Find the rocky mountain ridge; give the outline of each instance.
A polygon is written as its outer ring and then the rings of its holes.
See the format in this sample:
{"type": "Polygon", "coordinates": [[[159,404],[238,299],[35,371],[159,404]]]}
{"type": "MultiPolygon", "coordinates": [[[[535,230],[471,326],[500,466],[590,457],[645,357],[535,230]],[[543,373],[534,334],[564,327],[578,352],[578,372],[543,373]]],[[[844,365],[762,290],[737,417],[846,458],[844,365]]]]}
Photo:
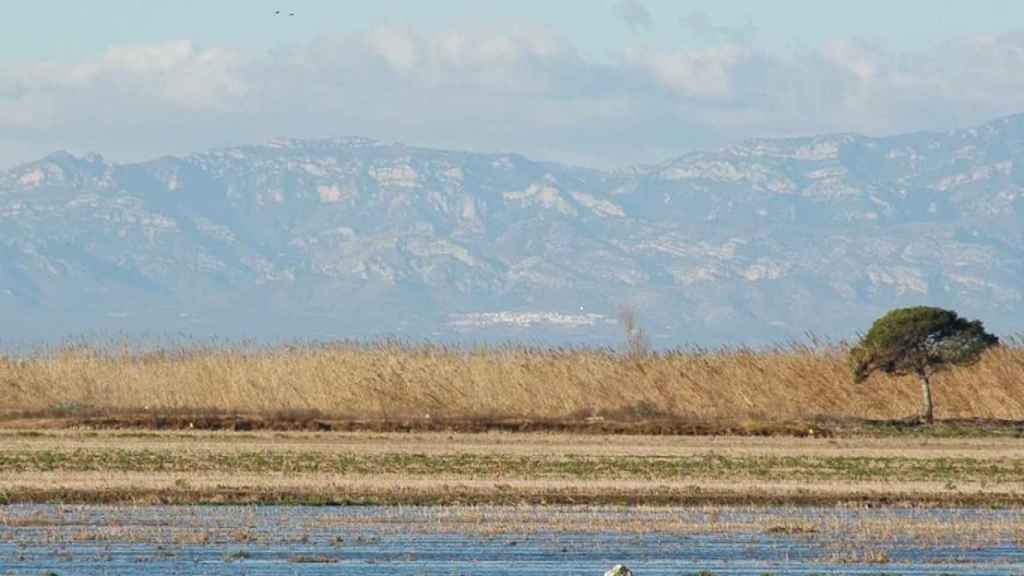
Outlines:
{"type": "Polygon", "coordinates": [[[1024,116],[1013,116],[965,130],[874,138],[848,134],[779,140],[753,140],[714,151],[696,152],[666,162],[610,172],[533,161],[518,155],[431,150],[356,138],[309,141],[286,140],[132,164],[113,164],[96,155],[56,154],[0,173],[0,316],[6,319],[2,340],[52,340],[80,334],[173,335],[263,339],[377,337],[613,344],[622,340],[615,316],[622,305],[634,306],[656,345],[777,342],[814,334],[829,338],[850,337],[889,307],[922,303],[953,307],[1005,334],[1023,326],[1024,116]]]}

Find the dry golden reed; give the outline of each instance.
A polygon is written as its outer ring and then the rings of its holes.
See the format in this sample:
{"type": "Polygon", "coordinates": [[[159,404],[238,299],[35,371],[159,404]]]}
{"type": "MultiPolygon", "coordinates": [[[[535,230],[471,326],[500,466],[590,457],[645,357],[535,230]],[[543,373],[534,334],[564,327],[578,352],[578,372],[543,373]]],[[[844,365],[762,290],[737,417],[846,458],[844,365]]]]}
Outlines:
{"type": "MultiPolygon", "coordinates": [[[[920,409],[920,391],[914,379],[876,377],[863,384],[854,384],[847,367],[847,349],[842,344],[823,347],[793,345],[764,350],[739,348],[689,349],[638,356],[593,349],[548,349],[508,346],[468,350],[441,346],[384,344],[315,344],[254,349],[193,347],[141,353],[75,345],[20,357],[0,357],[0,411],[10,414],[81,410],[118,412],[203,411],[251,414],[314,410],[327,417],[361,419],[571,419],[597,415],[612,419],[672,418],[725,421],[789,421],[822,418],[898,419],[915,416],[920,409]]],[[[947,371],[934,379],[936,417],[1024,420],[1024,346],[1015,343],[994,348],[974,367],[947,371]]]]}

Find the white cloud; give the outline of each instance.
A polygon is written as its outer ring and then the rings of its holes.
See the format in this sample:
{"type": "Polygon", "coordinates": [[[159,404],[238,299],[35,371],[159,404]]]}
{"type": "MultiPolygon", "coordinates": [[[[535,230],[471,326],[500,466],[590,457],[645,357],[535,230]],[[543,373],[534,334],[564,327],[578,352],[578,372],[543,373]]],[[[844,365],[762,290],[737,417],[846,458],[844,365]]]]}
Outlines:
{"type": "Polygon", "coordinates": [[[418,64],[420,57],[420,41],[411,28],[405,27],[386,26],[371,30],[366,36],[366,45],[373,53],[382,58],[392,67],[401,72],[406,72],[412,69],[418,64]]]}
{"type": "Polygon", "coordinates": [[[24,65],[15,72],[17,84],[22,90],[7,99],[0,95],[0,122],[18,122],[27,120],[17,106],[31,106],[35,103],[69,105],[68,114],[86,114],[102,117],[108,112],[126,112],[132,110],[111,110],[102,105],[83,111],[81,105],[94,103],[94,99],[112,101],[127,101],[156,110],[166,105],[194,110],[224,109],[245,95],[246,87],[239,70],[241,60],[237,53],[218,48],[197,50],[188,40],[157,44],[112,47],[102,56],[69,64],[43,63],[24,65]]]}
{"type": "Polygon", "coordinates": [[[647,72],[661,85],[682,97],[727,103],[735,98],[734,73],[740,63],[749,59],[750,55],[746,49],[732,45],[722,45],[709,48],[673,51],[647,51],[630,53],[627,61],[631,67],[647,72]]]}
{"type": "Polygon", "coordinates": [[[23,63],[0,67],[0,166],[36,157],[56,149],[95,150],[123,160],[271,139],[276,136],[309,137],[355,135],[433,146],[514,151],[541,158],[609,166],[655,161],[695,148],[715,146],[742,138],[847,131],[875,134],[966,125],[1024,110],[1019,95],[1024,92],[1024,33],[964,38],[919,52],[895,52],[883,44],[847,39],[781,54],[758,47],[752,32],[719,26],[693,15],[690,30],[703,30],[707,41],[695,47],[670,49],[646,45],[632,46],[603,59],[586,57],[558,32],[542,28],[507,31],[459,30],[427,35],[407,26],[388,26],[345,37],[321,38],[306,45],[258,53],[195,45],[188,41],[113,47],[103,54],[69,63],[23,63]]]}

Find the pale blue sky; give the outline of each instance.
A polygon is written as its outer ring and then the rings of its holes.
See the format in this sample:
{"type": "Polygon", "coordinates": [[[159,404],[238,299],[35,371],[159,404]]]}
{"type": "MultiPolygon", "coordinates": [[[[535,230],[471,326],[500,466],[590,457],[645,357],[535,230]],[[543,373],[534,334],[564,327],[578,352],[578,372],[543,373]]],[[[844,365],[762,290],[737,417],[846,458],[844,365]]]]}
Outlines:
{"type": "Polygon", "coordinates": [[[354,135],[426,145],[479,150],[511,150],[544,159],[608,166],[657,161],[697,148],[716,146],[751,137],[776,137],[839,131],[878,134],[957,127],[1024,110],[1024,2],[1007,0],[770,1],[572,0],[378,0],[374,3],[315,0],[39,0],[5,3],[0,23],[0,169],[58,149],[96,152],[124,161],[277,138],[354,135]],[[294,18],[272,16],[275,9],[297,12],[294,18]]]}
{"type": "MultiPolygon", "coordinates": [[[[436,0],[377,0],[373,2],[330,0],[102,0],[91,2],[74,0],[38,0],[6,3],[0,29],[7,57],[32,58],[66,57],[104,50],[113,43],[140,43],[188,38],[200,43],[256,48],[306,41],[320,35],[361,31],[379,23],[408,23],[426,32],[473,26],[493,28],[541,25],[560,31],[586,52],[600,55],[619,46],[633,35],[611,8],[614,0],[436,0]],[[289,20],[268,17],[276,9],[297,11],[296,17],[289,20]]],[[[738,26],[751,21],[765,41],[776,47],[812,45],[839,37],[877,38],[896,48],[919,48],[957,36],[982,33],[1003,33],[1024,27],[1024,2],[1009,0],[861,0],[854,2],[823,0],[715,0],[645,0],[644,4],[655,21],[653,33],[656,43],[670,45],[696,41],[678,25],[679,19],[699,10],[707,13],[717,25],[738,26]]]]}

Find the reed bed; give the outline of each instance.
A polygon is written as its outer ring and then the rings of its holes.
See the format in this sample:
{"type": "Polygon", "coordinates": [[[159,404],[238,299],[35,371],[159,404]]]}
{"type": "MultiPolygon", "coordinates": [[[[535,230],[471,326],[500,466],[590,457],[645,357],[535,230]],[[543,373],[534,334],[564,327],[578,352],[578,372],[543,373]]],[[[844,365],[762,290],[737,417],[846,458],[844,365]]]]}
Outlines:
{"type": "MultiPolygon", "coordinates": [[[[112,347],[69,346],[18,356],[0,356],[0,411],[7,414],[152,413],[188,411],[266,415],[309,410],[327,418],[367,420],[438,419],[521,419],[554,420],[600,418],[612,420],[677,419],[704,421],[811,421],[817,419],[902,419],[917,415],[922,404],[916,380],[878,376],[863,384],[854,384],[848,371],[846,345],[809,346],[796,344],[768,349],[728,348],[692,348],[640,355],[621,354],[612,350],[505,346],[472,349],[387,342],[374,344],[311,344],[257,348],[185,346],[142,352],[112,347]]],[[[991,349],[976,366],[941,373],[933,382],[937,419],[1024,420],[1024,347],[1016,342],[991,349]]]]}

